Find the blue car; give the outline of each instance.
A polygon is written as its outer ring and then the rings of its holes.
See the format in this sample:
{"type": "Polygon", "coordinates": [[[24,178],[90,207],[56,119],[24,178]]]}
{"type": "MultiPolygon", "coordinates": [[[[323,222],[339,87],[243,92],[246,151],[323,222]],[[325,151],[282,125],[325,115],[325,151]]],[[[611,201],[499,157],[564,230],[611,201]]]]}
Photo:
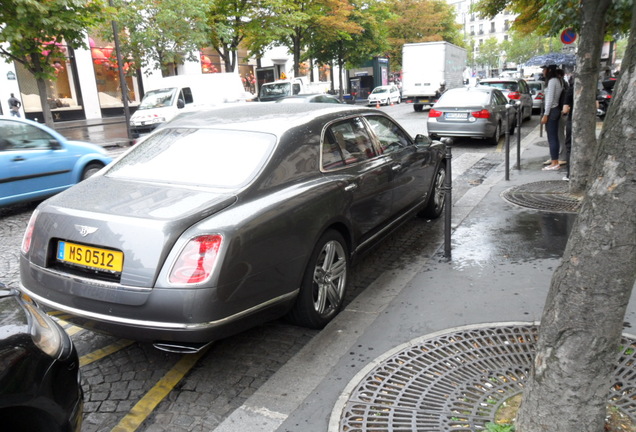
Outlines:
{"type": "Polygon", "coordinates": [[[68,140],[54,130],[42,124],[24,119],[0,116],[0,206],[26,201],[42,199],[60,192],[89,177],[111,162],[111,158],[102,147],[93,144],[68,140]]]}

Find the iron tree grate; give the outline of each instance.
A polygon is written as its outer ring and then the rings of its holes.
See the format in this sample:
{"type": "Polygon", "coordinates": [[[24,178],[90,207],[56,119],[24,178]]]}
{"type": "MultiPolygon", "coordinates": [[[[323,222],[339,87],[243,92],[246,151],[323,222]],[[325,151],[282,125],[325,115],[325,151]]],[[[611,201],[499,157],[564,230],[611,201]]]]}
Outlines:
{"type": "Polygon", "coordinates": [[[543,211],[561,213],[578,213],[581,203],[581,198],[577,196],[570,194],[568,183],[564,181],[540,181],[526,184],[514,187],[507,190],[502,193],[502,197],[506,200],[514,204],[524,207],[543,211]]]}
{"type": "MultiPolygon", "coordinates": [[[[485,424],[494,420],[497,411],[504,401],[522,392],[531,366],[538,331],[536,325],[525,325],[480,327],[456,331],[421,341],[388,357],[368,372],[351,393],[341,412],[339,430],[343,432],[428,431],[474,431],[485,430],[485,424]]],[[[636,419],[636,341],[624,337],[622,354],[617,365],[610,403],[632,419],[636,419]]]]}

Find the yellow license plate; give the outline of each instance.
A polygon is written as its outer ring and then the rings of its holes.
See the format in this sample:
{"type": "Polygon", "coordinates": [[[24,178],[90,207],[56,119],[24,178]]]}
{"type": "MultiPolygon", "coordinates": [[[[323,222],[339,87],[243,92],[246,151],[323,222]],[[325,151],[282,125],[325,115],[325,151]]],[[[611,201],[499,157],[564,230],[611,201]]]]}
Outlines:
{"type": "Polygon", "coordinates": [[[119,251],[109,250],[62,241],[58,241],[57,258],[60,261],[112,272],[121,272],[123,267],[123,260],[124,254],[119,251]]]}

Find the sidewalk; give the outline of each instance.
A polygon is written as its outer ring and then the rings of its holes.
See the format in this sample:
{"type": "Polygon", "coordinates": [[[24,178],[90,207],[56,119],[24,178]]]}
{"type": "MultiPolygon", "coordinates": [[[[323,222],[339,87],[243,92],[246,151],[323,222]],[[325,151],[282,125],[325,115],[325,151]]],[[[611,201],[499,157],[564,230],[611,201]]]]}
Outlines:
{"type": "MultiPolygon", "coordinates": [[[[553,273],[559,264],[575,215],[566,213],[547,213],[511,204],[500,196],[511,188],[539,182],[560,182],[565,170],[554,172],[540,171],[547,152],[545,137],[539,137],[538,127],[522,141],[522,170],[510,170],[510,181],[504,181],[504,165],[453,203],[452,257],[449,261],[443,257],[443,243],[431,244],[425,255],[398,272],[383,275],[373,283],[301,351],[217,428],[216,432],[352,431],[403,429],[382,421],[369,430],[363,427],[365,415],[374,415],[373,420],[389,417],[390,405],[382,405],[372,414],[365,410],[368,406],[350,403],[365,376],[377,369],[382,371],[375,383],[387,380],[387,372],[401,374],[401,378],[414,371],[408,358],[401,358],[386,366],[391,357],[432,337],[482,326],[493,327],[508,325],[526,328],[539,320],[553,273]],[[341,418],[347,427],[341,429],[341,418]]],[[[407,423],[399,425],[405,430],[421,430],[414,423],[408,423],[414,407],[405,407],[402,413],[391,413],[407,423]]],[[[636,323],[636,302],[633,297],[624,320],[628,323],[636,323]]],[[[416,414],[421,422],[433,422],[435,415],[431,410],[416,414]]],[[[401,394],[404,386],[399,383],[379,395],[401,394]]],[[[362,397],[369,399],[376,389],[363,387],[362,397]]],[[[419,394],[408,400],[417,406],[419,394]]],[[[453,161],[453,170],[463,162],[459,159],[453,161]]],[[[514,149],[509,160],[516,161],[514,149]]],[[[433,427],[422,430],[437,430],[433,427]]]]}

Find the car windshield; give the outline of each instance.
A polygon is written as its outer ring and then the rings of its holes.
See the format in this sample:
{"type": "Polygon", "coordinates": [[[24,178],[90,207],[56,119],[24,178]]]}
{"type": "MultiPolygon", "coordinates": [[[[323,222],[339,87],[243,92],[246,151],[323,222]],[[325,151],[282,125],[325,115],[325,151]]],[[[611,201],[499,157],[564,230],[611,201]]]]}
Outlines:
{"type": "Polygon", "coordinates": [[[442,95],[436,104],[437,107],[447,107],[478,106],[483,105],[488,103],[490,98],[489,92],[476,90],[470,91],[463,89],[459,89],[459,91],[448,91],[442,94],[442,95]]]}
{"type": "Polygon", "coordinates": [[[260,90],[260,97],[282,96],[291,95],[290,88],[290,83],[286,82],[284,83],[280,83],[263,85],[260,90]]]}
{"type": "Polygon", "coordinates": [[[220,188],[235,188],[247,183],[257,174],[268,158],[276,142],[276,136],[265,133],[225,130],[184,128],[176,129],[166,128],[137,144],[135,148],[115,163],[107,173],[107,177],[154,182],[220,188]]]}
{"type": "Polygon", "coordinates": [[[388,88],[378,87],[379,88],[375,88],[372,92],[374,94],[380,93],[384,93],[388,91],[388,88]]]}
{"type": "Polygon", "coordinates": [[[517,91],[518,86],[516,82],[480,82],[480,85],[483,85],[499,89],[505,91],[517,91]]]}
{"type": "Polygon", "coordinates": [[[138,108],[138,110],[150,109],[163,107],[172,105],[177,89],[175,88],[165,88],[163,89],[153,90],[146,92],[138,108]]]}

